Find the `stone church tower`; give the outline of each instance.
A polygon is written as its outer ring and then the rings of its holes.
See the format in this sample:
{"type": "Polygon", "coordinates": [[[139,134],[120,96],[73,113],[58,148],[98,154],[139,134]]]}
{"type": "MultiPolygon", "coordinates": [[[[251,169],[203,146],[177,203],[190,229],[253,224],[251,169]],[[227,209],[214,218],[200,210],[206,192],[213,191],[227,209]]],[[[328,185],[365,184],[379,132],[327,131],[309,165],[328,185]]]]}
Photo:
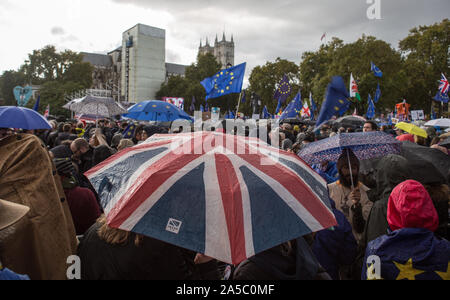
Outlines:
{"type": "Polygon", "coordinates": [[[222,41],[218,41],[217,35],[214,43],[214,47],[210,46],[209,43],[208,38],[206,38],[206,45],[202,47],[202,41],[200,41],[199,54],[203,55],[209,53],[215,56],[218,63],[222,65],[222,68],[226,68],[234,65],[234,47],[235,49],[234,43],[233,36],[231,36],[231,41],[226,41],[225,33],[223,33],[222,41]]]}

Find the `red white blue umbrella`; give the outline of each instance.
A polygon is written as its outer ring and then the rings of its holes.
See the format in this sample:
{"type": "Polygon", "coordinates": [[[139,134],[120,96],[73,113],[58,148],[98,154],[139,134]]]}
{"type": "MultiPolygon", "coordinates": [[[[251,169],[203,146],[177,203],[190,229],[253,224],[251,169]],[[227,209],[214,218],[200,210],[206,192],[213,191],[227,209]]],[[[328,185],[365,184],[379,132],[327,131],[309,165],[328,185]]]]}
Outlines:
{"type": "Polygon", "coordinates": [[[334,226],[336,222],[330,206],[326,182],[296,155],[276,149],[256,138],[249,138],[214,132],[198,132],[174,135],[155,135],[142,144],[123,150],[85,173],[98,193],[107,216],[108,224],[112,227],[145,235],[210,256],[224,262],[236,264],[255,254],[306,234],[334,226]]]}

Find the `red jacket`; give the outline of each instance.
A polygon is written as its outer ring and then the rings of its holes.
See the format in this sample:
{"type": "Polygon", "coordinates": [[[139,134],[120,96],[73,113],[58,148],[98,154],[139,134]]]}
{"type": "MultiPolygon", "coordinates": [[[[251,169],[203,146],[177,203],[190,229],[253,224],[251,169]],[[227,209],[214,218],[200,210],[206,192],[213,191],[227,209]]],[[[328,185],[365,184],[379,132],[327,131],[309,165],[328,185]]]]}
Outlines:
{"type": "Polygon", "coordinates": [[[389,198],[387,214],[387,219],[391,230],[396,231],[394,230],[405,228],[424,228],[433,232],[438,228],[439,222],[438,215],[431,199],[426,189],[419,182],[412,180],[408,180],[401,183],[394,188],[389,198]]]}

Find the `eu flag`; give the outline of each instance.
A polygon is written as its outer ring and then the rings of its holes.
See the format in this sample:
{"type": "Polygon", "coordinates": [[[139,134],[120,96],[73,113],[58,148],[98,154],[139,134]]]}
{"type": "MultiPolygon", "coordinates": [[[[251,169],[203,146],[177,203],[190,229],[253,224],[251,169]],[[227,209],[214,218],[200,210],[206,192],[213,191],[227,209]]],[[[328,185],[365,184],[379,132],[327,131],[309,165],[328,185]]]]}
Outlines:
{"type": "Polygon", "coordinates": [[[436,95],[433,99],[434,100],[445,103],[448,103],[449,102],[449,98],[447,94],[441,94],[441,93],[439,90],[436,95]]]}
{"type": "Polygon", "coordinates": [[[374,99],[374,103],[377,103],[381,97],[381,92],[379,84],[378,83],[377,88],[374,99]]]}
{"type": "Polygon", "coordinates": [[[136,126],[134,123],[130,123],[123,133],[123,138],[125,139],[129,139],[133,138],[136,126]]]}
{"type": "Polygon", "coordinates": [[[373,62],[371,62],[371,71],[375,73],[373,74],[377,77],[381,78],[383,74],[381,70],[375,65],[374,66],[373,62]]]}
{"type": "Polygon", "coordinates": [[[278,102],[277,107],[275,111],[274,115],[281,115],[282,113],[281,108],[282,110],[282,107],[280,99],[278,99],[278,102]]]}
{"type": "Polygon", "coordinates": [[[375,115],[375,107],[373,102],[371,98],[370,97],[370,93],[369,95],[369,104],[366,116],[367,116],[368,119],[372,119],[375,115]]]}
{"type": "Polygon", "coordinates": [[[303,106],[303,104],[301,100],[301,95],[300,91],[299,91],[296,96],[289,104],[283,112],[280,118],[280,120],[291,118],[295,118],[298,117],[303,106]]]}
{"type": "Polygon", "coordinates": [[[263,114],[262,118],[265,119],[272,119],[272,115],[268,112],[267,106],[264,106],[263,113],[263,114]]]}
{"type": "Polygon", "coordinates": [[[341,115],[347,111],[350,105],[350,101],[347,100],[349,94],[346,88],[343,78],[339,76],[335,76],[330,83],[327,88],[326,97],[321,109],[316,125],[316,128],[318,128],[324,123],[331,119],[334,115],[338,114],[341,115]]]}
{"type": "Polygon", "coordinates": [[[40,95],[39,95],[33,108],[34,111],[38,112],[39,108],[40,100],[40,95]]]}
{"type": "Polygon", "coordinates": [[[274,95],[274,99],[278,99],[283,104],[291,93],[291,87],[289,83],[288,77],[285,75],[284,75],[282,80],[279,82],[278,87],[274,95]]]}
{"type": "Polygon", "coordinates": [[[315,118],[315,112],[317,111],[317,107],[313,99],[312,94],[310,91],[310,96],[311,112],[311,120],[314,120],[315,118]]]}
{"type": "Polygon", "coordinates": [[[382,236],[370,242],[367,247],[361,277],[362,280],[371,279],[376,279],[395,280],[450,280],[450,244],[447,240],[438,238],[432,232],[427,229],[421,228],[403,228],[382,236]]]}
{"type": "Polygon", "coordinates": [[[232,93],[240,93],[242,90],[242,86],[246,67],[246,63],[244,63],[221,71],[211,77],[204,79],[201,83],[205,89],[206,93],[206,100],[223,96],[232,93]]]}

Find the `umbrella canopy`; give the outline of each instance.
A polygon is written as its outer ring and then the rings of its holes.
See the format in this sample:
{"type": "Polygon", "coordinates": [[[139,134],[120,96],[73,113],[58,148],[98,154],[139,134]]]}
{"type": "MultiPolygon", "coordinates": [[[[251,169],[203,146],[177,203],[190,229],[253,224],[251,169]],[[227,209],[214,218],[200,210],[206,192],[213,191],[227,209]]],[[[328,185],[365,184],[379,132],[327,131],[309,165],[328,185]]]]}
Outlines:
{"type": "Polygon", "coordinates": [[[343,148],[350,148],[360,160],[375,158],[384,156],[388,154],[399,154],[401,151],[401,142],[398,141],[390,135],[383,132],[359,132],[355,133],[342,133],[329,138],[314,142],[309,144],[297,154],[310,165],[321,163],[325,161],[332,161],[336,162],[341,154],[343,148]]]}
{"type": "Polygon", "coordinates": [[[66,108],[80,115],[83,114],[93,114],[99,116],[106,117],[110,117],[127,113],[127,110],[118,104],[113,98],[91,96],[89,95],[82,98],[73,100],[62,107],[66,108]]]}
{"type": "Polygon", "coordinates": [[[255,254],[306,234],[336,225],[329,201],[326,182],[294,154],[278,150],[255,138],[248,138],[215,132],[196,132],[191,133],[168,135],[154,135],[142,144],[123,150],[90,170],[85,174],[98,192],[109,226],[145,235],[210,256],[224,262],[236,264],[255,254]]]}
{"type": "Polygon", "coordinates": [[[439,150],[426,147],[410,142],[403,142],[401,155],[406,158],[414,171],[413,178],[425,184],[428,183],[446,183],[446,180],[449,180],[450,170],[450,158],[444,153],[439,150]]]}
{"type": "Polygon", "coordinates": [[[440,118],[442,119],[437,119],[429,121],[430,122],[425,123],[425,126],[433,126],[446,127],[450,127],[450,119],[446,118],[440,118]]]}
{"type": "Polygon", "coordinates": [[[51,129],[52,127],[48,122],[42,115],[35,111],[24,107],[8,106],[0,106],[0,128],[19,128],[28,130],[39,129],[51,129]]]}
{"type": "Polygon", "coordinates": [[[360,116],[356,116],[351,115],[347,116],[346,116],[338,118],[335,122],[344,126],[363,126],[366,121],[366,119],[360,116]]]}
{"type": "Polygon", "coordinates": [[[182,119],[188,120],[192,122],[194,120],[187,113],[180,109],[176,106],[170,103],[162,101],[156,100],[148,100],[136,104],[128,109],[128,113],[123,116],[125,117],[142,121],[154,121],[167,122],[182,119]]]}
{"type": "Polygon", "coordinates": [[[427,132],[423,129],[413,124],[404,122],[400,122],[396,124],[396,128],[398,128],[404,131],[414,135],[420,136],[426,138],[428,137],[427,132]]]}
{"type": "Polygon", "coordinates": [[[440,143],[440,147],[441,146],[445,147],[449,149],[450,147],[450,137],[446,138],[443,142],[440,143]]]}

